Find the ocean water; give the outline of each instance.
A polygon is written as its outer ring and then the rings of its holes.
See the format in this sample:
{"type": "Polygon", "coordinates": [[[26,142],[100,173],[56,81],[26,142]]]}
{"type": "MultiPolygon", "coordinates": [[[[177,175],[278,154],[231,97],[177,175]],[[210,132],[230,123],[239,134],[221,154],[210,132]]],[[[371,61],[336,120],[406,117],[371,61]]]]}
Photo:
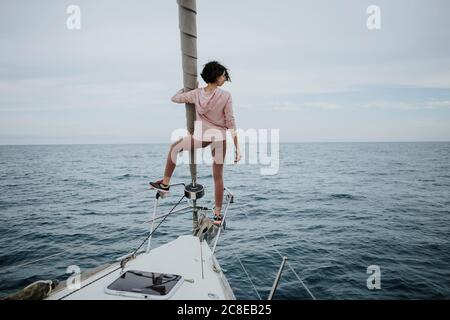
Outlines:
{"type": "MultiPolygon", "coordinates": [[[[417,143],[280,143],[280,160],[278,173],[274,175],[261,175],[262,164],[225,165],[225,183],[235,194],[235,203],[229,207],[227,228],[220,239],[216,255],[238,299],[266,299],[283,256],[287,256],[290,265],[317,299],[450,299],[450,143],[440,142],[417,143]],[[367,289],[367,267],[377,265],[381,273],[381,289],[367,289]]],[[[0,146],[0,296],[6,295],[39,279],[67,279],[66,268],[70,265],[79,265],[82,271],[113,260],[135,249],[146,236],[155,193],[147,190],[148,181],[161,178],[168,144],[150,144],[145,145],[66,145],[0,146]]],[[[187,213],[169,217],[154,236],[152,243],[157,246],[190,232],[191,216],[187,213]]],[[[286,266],[274,299],[311,299],[310,295],[290,268],[286,266]]],[[[206,194],[200,204],[213,206],[213,183],[210,165],[200,165],[198,181],[205,186],[206,194]]],[[[179,165],[171,182],[189,182],[188,165],[179,165]]],[[[179,199],[174,188],[171,196],[162,201],[163,210],[167,209],[179,199]]]]}

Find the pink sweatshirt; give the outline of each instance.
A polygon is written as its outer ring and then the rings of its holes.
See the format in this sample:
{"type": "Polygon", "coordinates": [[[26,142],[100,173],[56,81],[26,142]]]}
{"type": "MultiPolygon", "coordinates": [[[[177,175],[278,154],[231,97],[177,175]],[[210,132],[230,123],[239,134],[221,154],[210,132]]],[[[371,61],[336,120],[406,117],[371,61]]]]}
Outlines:
{"type": "Polygon", "coordinates": [[[213,91],[208,93],[203,88],[199,88],[183,93],[184,89],[179,90],[172,98],[171,100],[176,103],[190,103],[195,105],[196,113],[196,120],[194,132],[194,139],[205,141],[218,140],[226,140],[226,130],[231,129],[235,130],[236,128],[232,105],[232,98],[229,92],[216,87],[213,91]],[[200,132],[204,133],[200,136],[200,132]]]}

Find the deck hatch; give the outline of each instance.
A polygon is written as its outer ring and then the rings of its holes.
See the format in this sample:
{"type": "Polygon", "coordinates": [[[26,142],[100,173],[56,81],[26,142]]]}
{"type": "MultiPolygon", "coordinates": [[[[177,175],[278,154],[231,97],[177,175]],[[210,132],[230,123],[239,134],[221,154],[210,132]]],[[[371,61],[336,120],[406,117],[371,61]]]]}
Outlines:
{"type": "Polygon", "coordinates": [[[106,293],[110,294],[141,298],[156,299],[166,299],[170,298],[181,284],[183,280],[183,276],[163,273],[147,272],[135,270],[128,270],[108,286],[105,290],[106,293]]]}

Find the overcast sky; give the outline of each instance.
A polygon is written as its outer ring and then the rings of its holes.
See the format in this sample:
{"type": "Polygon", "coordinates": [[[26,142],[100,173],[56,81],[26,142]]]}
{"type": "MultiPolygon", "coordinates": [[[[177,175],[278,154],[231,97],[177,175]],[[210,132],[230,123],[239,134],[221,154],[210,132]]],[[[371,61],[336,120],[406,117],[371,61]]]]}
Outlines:
{"type": "MultiPolygon", "coordinates": [[[[445,0],[377,0],[281,1],[257,0],[197,0],[197,15],[199,71],[208,60],[217,59],[230,68],[232,83],[226,83],[223,88],[232,92],[237,126],[243,129],[280,129],[280,141],[450,141],[450,2],[445,0]],[[381,30],[368,30],[366,8],[373,3],[381,8],[381,30]]],[[[0,144],[168,142],[173,129],[185,127],[185,106],[172,103],[169,98],[182,86],[181,56],[178,23],[178,8],[175,0],[85,1],[50,1],[0,0],[0,144]],[[66,9],[71,3],[81,7],[81,30],[68,30],[66,9]]]]}

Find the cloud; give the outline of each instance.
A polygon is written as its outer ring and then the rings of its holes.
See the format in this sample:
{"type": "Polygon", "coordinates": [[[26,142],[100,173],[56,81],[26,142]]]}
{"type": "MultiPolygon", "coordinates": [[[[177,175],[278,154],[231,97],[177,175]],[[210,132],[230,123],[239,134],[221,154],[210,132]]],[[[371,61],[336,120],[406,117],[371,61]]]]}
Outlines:
{"type": "Polygon", "coordinates": [[[450,100],[446,100],[448,101],[432,101],[425,104],[425,108],[433,109],[436,108],[450,108],[450,100]]]}
{"type": "Polygon", "coordinates": [[[388,101],[375,101],[362,105],[362,108],[371,109],[390,109],[409,110],[432,109],[439,109],[446,108],[444,109],[450,108],[450,101],[434,101],[422,102],[388,101]]]}
{"type": "MultiPolygon", "coordinates": [[[[400,128],[405,115],[424,110],[438,121],[449,120],[448,105],[450,98],[450,63],[449,18],[450,2],[441,0],[423,1],[419,0],[377,1],[381,9],[382,27],[378,32],[366,29],[366,8],[373,3],[365,0],[315,1],[288,0],[281,2],[264,0],[226,1],[198,1],[198,68],[211,59],[219,59],[230,68],[233,82],[226,84],[225,89],[232,92],[237,122],[248,127],[268,126],[283,127],[290,138],[299,137],[300,128],[293,123],[290,128],[285,124],[301,116],[313,115],[310,124],[320,128],[326,126],[331,134],[352,125],[357,117],[395,119],[400,128]],[[331,113],[334,121],[325,122],[331,113]]],[[[111,126],[121,127],[120,132],[132,132],[158,135],[162,132],[171,132],[167,123],[175,119],[183,126],[184,106],[174,106],[169,99],[182,85],[181,59],[178,24],[178,9],[175,1],[133,1],[132,5],[117,0],[77,1],[82,13],[82,29],[70,32],[66,27],[66,8],[72,1],[0,1],[0,119],[2,127],[0,136],[41,135],[43,123],[52,128],[47,134],[76,136],[83,132],[112,134],[111,126]]],[[[427,133],[423,127],[411,129],[418,122],[410,122],[411,137],[427,133]]],[[[346,137],[360,137],[361,127],[353,127],[346,137]]],[[[310,130],[311,136],[324,137],[320,131],[310,130]]],[[[450,139],[444,129],[441,134],[450,139]]]]}
{"type": "Polygon", "coordinates": [[[287,102],[276,103],[270,106],[271,109],[275,111],[291,111],[295,112],[304,109],[328,110],[335,110],[341,107],[337,105],[337,104],[333,102],[323,101],[319,101],[315,102],[303,102],[299,103],[287,102]]]}
{"type": "Polygon", "coordinates": [[[0,112],[23,111],[52,111],[73,109],[83,111],[87,109],[122,110],[137,111],[135,110],[152,108],[156,105],[163,106],[167,106],[171,104],[168,94],[165,88],[161,83],[155,82],[109,82],[103,83],[90,81],[87,77],[73,77],[71,78],[43,78],[12,81],[0,81],[0,112]],[[162,98],[165,92],[167,97],[162,98]]]}

